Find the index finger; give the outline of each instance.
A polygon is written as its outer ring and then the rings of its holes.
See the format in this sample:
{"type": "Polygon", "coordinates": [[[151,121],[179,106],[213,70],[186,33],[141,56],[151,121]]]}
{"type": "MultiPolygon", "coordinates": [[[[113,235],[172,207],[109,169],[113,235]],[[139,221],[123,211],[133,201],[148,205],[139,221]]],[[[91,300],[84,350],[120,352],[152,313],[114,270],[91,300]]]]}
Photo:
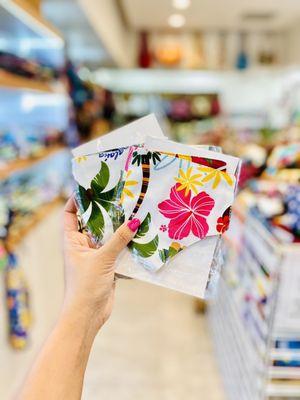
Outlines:
{"type": "Polygon", "coordinates": [[[70,197],[65,206],[64,211],[64,230],[67,231],[78,231],[77,213],[77,209],[74,197],[73,195],[72,197],[70,197]]]}

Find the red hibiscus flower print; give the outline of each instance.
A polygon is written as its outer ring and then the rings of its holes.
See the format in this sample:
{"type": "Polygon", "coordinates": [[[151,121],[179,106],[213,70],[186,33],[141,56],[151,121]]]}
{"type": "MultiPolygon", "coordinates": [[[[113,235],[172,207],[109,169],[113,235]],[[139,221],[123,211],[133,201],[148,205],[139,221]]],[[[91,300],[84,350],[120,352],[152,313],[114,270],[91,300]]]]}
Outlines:
{"type": "Polygon", "coordinates": [[[224,215],[226,216],[220,217],[218,218],[216,228],[218,232],[223,233],[229,228],[229,225],[230,219],[228,215],[224,215]]]}
{"type": "Polygon", "coordinates": [[[178,240],[187,237],[191,232],[197,237],[201,239],[206,236],[209,228],[205,218],[209,215],[215,203],[213,198],[210,197],[204,190],[192,198],[190,190],[185,196],[185,190],[178,191],[179,182],[171,188],[170,194],[170,198],[158,204],[159,211],[166,217],[170,219],[170,222],[168,226],[168,233],[170,238],[178,240]]]}

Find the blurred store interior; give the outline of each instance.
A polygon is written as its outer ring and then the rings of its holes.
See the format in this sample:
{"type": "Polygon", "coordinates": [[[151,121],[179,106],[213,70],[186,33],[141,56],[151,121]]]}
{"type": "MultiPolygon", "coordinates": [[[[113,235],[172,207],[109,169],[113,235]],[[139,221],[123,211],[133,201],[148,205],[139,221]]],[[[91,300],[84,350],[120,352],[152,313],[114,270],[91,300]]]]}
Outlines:
{"type": "Polygon", "coordinates": [[[11,399],[59,313],[63,292],[63,273],[61,223],[63,205],[74,189],[71,173],[71,148],[149,113],[155,113],[166,135],[173,140],[189,144],[208,144],[222,147],[223,152],[241,157],[243,161],[240,175],[239,190],[233,209],[230,228],[223,241],[223,267],[213,276],[205,302],[167,289],[132,280],[119,281],[114,313],[96,341],[86,375],[83,399],[233,400],[300,399],[300,44],[300,4],[298,0],[24,0],[0,0],[0,334],[0,399],[11,399]]]}

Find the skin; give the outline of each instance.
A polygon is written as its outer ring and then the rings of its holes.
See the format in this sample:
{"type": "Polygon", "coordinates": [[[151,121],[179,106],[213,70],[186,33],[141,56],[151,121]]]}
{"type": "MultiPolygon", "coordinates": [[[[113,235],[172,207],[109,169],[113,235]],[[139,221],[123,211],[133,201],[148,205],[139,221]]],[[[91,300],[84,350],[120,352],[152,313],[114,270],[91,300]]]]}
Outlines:
{"type": "Polygon", "coordinates": [[[46,341],[29,373],[27,378],[16,399],[21,400],[73,400],[81,398],[84,376],[89,356],[95,336],[111,314],[114,299],[115,281],[114,265],[117,257],[132,239],[135,234],[125,223],[119,228],[105,245],[97,249],[93,247],[88,237],[77,230],[76,206],[73,197],[66,204],[64,215],[64,247],[65,269],[65,296],[62,310],[53,330],[46,341]]]}

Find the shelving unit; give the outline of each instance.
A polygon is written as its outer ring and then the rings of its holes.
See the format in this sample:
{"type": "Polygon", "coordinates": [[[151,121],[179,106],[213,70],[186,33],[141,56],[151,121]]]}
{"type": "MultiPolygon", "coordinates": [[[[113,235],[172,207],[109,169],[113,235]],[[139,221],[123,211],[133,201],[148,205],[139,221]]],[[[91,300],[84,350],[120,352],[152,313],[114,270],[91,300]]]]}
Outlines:
{"type": "MultiPolygon", "coordinates": [[[[210,323],[214,336],[215,346],[229,400],[300,399],[300,372],[298,367],[293,367],[291,363],[299,361],[300,339],[300,295],[299,291],[300,273],[299,268],[300,244],[287,245],[278,241],[267,229],[256,216],[244,210],[244,212],[233,213],[231,229],[226,238],[225,247],[226,259],[216,297],[210,301],[209,312],[210,323]],[[288,348],[294,344],[298,349],[288,348]]],[[[243,210],[243,204],[237,204],[236,209],[243,210]]]]}
{"type": "Polygon", "coordinates": [[[9,89],[16,90],[29,91],[33,91],[49,93],[55,93],[55,90],[48,83],[31,79],[26,78],[16,75],[10,73],[6,71],[0,69],[0,86],[9,89]]]}
{"type": "Polygon", "coordinates": [[[49,63],[49,65],[54,65],[59,66],[63,64],[64,57],[62,52],[64,45],[64,40],[58,31],[42,17],[35,7],[25,0],[0,0],[0,23],[2,35],[2,49],[26,58],[30,58],[49,63]]]}
{"type": "Polygon", "coordinates": [[[17,220],[17,228],[11,227],[10,233],[8,238],[6,242],[7,247],[11,252],[15,251],[18,246],[22,241],[27,234],[33,229],[58,206],[63,204],[63,198],[58,197],[53,200],[41,206],[33,213],[28,214],[28,216],[22,217],[21,223],[17,220]]]}
{"type": "Polygon", "coordinates": [[[2,169],[0,165],[0,180],[4,180],[9,178],[12,175],[25,169],[32,167],[38,162],[51,156],[64,149],[64,146],[58,145],[54,146],[52,146],[48,148],[43,149],[39,155],[37,156],[25,159],[18,159],[8,163],[7,163],[2,169]]]}
{"type": "Polygon", "coordinates": [[[291,67],[263,67],[240,71],[233,70],[223,71],[214,71],[196,70],[192,71],[160,69],[138,69],[132,70],[100,69],[93,74],[93,81],[116,93],[128,93],[153,95],[158,93],[199,94],[206,94],[213,93],[219,96],[222,111],[230,127],[238,129],[246,129],[254,131],[266,126],[281,129],[289,122],[291,110],[290,105],[298,101],[298,88],[300,79],[299,69],[291,67]]]}
{"type": "MultiPolygon", "coordinates": [[[[58,31],[39,14],[38,9],[25,0],[0,0],[1,49],[4,53],[2,67],[0,71],[0,95],[2,99],[0,117],[1,144],[4,143],[3,154],[4,158],[0,164],[1,236],[3,247],[10,255],[0,277],[6,282],[0,289],[3,300],[12,292],[21,298],[17,301],[3,303],[3,315],[9,318],[2,324],[4,328],[0,332],[1,348],[11,356],[7,341],[15,349],[22,350],[34,335],[29,326],[23,323],[22,317],[24,308],[29,316],[30,306],[19,293],[34,291],[32,308],[36,313],[36,288],[33,283],[36,278],[39,283],[45,274],[45,258],[49,258],[58,248],[52,248],[48,254],[43,251],[37,256],[36,251],[28,251],[27,247],[32,237],[43,225],[43,221],[55,214],[62,203],[62,196],[66,193],[70,175],[69,152],[65,146],[57,144],[48,146],[49,143],[60,143],[66,140],[61,140],[62,134],[68,129],[70,100],[63,82],[57,78],[64,63],[64,40],[58,31]],[[34,278],[35,271],[30,266],[40,262],[43,269],[38,269],[34,278]],[[27,158],[20,158],[26,154],[33,154],[27,158]],[[13,270],[14,280],[9,279],[13,270]],[[46,78],[35,78],[40,75],[46,78]],[[26,280],[30,283],[27,289],[26,280]],[[13,156],[18,158],[10,160],[13,156]]],[[[5,357],[7,364],[16,374],[24,359],[20,354],[17,364],[11,357],[5,357]],[[14,367],[9,364],[12,359],[14,367]]],[[[0,362],[1,368],[5,369],[4,365],[0,362]]]]}
{"type": "Polygon", "coordinates": [[[16,32],[18,32],[18,36],[27,37],[35,38],[37,37],[53,39],[57,41],[63,46],[64,42],[63,38],[56,28],[55,28],[47,21],[42,17],[35,7],[25,0],[0,0],[1,14],[0,12],[1,17],[0,21],[3,31],[15,36],[16,32]]]}
{"type": "Polygon", "coordinates": [[[62,97],[67,99],[68,95],[63,85],[59,82],[52,82],[50,83],[42,81],[26,78],[9,72],[2,69],[0,69],[0,91],[7,90],[14,92],[15,96],[21,95],[25,92],[33,94],[40,94],[49,96],[54,95],[62,97]]]}

